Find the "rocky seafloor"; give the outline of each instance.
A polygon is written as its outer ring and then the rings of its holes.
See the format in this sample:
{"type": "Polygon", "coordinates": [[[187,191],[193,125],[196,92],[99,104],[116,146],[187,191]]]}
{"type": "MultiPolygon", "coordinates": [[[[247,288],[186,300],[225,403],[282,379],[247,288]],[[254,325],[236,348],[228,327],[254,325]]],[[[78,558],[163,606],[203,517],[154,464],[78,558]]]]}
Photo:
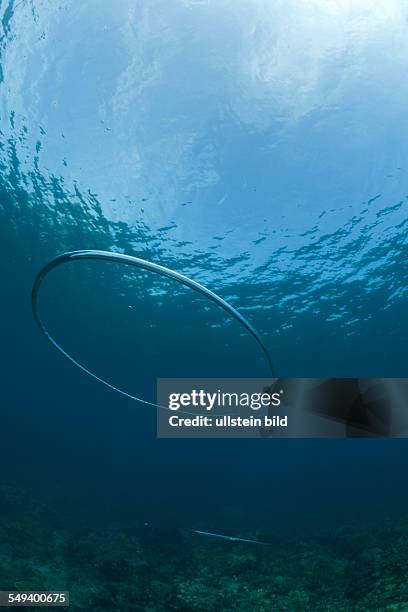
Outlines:
{"type": "MultiPolygon", "coordinates": [[[[359,529],[337,529],[329,534],[304,538],[270,537],[270,546],[262,546],[194,537],[178,529],[157,529],[117,524],[98,528],[74,528],[54,520],[47,505],[34,500],[21,489],[3,485],[0,490],[0,590],[62,590],[70,592],[70,610],[118,611],[141,610],[148,612],[177,611],[314,611],[379,611],[408,610],[408,519],[390,520],[359,529]]],[[[267,537],[267,533],[246,534],[242,537],[267,537]]]]}

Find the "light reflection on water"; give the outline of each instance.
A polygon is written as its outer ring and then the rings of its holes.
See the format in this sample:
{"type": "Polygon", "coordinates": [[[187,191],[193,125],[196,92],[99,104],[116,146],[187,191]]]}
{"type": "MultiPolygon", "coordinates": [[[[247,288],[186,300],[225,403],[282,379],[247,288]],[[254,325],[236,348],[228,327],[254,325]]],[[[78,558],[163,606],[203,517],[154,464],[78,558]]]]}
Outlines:
{"type": "Polygon", "coordinates": [[[100,247],[133,253],[177,269],[210,286],[245,312],[270,342],[270,348],[283,372],[302,376],[332,374],[403,375],[402,354],[407,332],[402,315],[406,301],[407,147],[405,112],[408,39],[404,28],[408,11],[399,0],[380,5],[365,2],[306,2],[299,0],[271,5],[263,0],[252,3],[164,1],[99,5],[95,0],[81,7],[69,1],[53,5],[40,1],[3,4],[1,120],[3,204],[6,219],[17,218],[40,228],[31,234],[30,256],[38,258],[38,266],[61,250],[100,247]]]}

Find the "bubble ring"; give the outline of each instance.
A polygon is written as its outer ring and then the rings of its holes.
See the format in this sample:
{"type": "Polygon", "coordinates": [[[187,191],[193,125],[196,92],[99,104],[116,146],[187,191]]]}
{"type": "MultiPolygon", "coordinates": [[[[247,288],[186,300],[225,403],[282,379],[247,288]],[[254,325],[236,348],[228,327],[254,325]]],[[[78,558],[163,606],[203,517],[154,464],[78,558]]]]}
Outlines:
{"type": "Polygon", "coordinates": [[[270,355],[258,332],[236,309],[223,299],[213,292],[197,282],[175,271],[155,263],[147,261],[137,257],[123,254],[97,250],[81,250],[62,254],[53,259],[41,269],[34,280],[31,297],[32,310],[34,318],[40,330],[51,344],[72,363],[81,370],[102,384],[128,398],[154,407],[169,409],[168,407],[161,406],[135,396],[117,387],[93,373],[63,349],[48,331],[38,312],[38,302],[40,286],[47,275],[54,269],[68,262],[79,260],[100,260],[127,265],[152,272],[173,280],[199,293],[218,305],[240,323],[256,341],[264,354],[273,378],[275,378],[274,366],[270,355]]]}

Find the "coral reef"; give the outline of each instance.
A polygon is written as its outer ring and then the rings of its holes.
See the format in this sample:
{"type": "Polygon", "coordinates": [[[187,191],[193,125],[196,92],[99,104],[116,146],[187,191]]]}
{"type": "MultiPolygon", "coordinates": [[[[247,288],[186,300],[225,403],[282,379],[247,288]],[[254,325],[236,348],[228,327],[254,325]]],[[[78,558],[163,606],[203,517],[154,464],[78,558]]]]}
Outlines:
{"type": "Polygon", "coordinates": [[[0,588],[4,590],[68,590],[70,594],[70,608],[76,610],[164,612],[163,611],[281,611],[395,611],[408,609],[408,520],[388,521],[364,529],[338,530],[329,536],[271,540],[271,546],[258,546],[229,542],[215,542],[193,537],[179,530],[161,530],[148,527],[122,527],[118,525],[93,530],[62,527],[55,525],[46,505],[25,498],[24,491],[10,487],[0,487],[0,510],[3,519],[0,525],[0,588]]]}

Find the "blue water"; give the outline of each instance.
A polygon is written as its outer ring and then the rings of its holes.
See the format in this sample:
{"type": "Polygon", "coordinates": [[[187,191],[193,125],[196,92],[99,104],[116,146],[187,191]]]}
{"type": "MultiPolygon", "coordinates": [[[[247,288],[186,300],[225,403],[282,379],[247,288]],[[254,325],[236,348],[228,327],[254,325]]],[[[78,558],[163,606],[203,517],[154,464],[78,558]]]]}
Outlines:
{"type": "MultiPolygon", "coordinates": [[[[280,376],[317,376],[406,377],[408,135],[406,118],[408,37],[405,28],[408,10],[397,0],[381,8],[365,1],[254,3],[166,1],[88,3],[1,2],[0,177],[2,395],[1,399],[1,468],[3,482],[18,483],[52,498],[53,508],[69,522],[96,525],[118,520],[217,530],[268,525],[269,531],[296,531],[404,514],[407,510],[406,475],[407,448],[404,441],[156,440],[154,411],[120,397],[86,377],[50,348],[35,326],[30,309],[31,284],[38,270],[52,257],[69,250],[93,248],[120,251],[163,264],[194,278],[230,301],[263,334],[280,376]]],[[[45,290],[42,307],[56,333],[88,363],[131,390],[153,400],[156,375],[263,376],[266,368],[256,348],[234,323],[195,297],[147,277],[125,278],[122,270],[81,267],[60,271],[45,290]]]]}

